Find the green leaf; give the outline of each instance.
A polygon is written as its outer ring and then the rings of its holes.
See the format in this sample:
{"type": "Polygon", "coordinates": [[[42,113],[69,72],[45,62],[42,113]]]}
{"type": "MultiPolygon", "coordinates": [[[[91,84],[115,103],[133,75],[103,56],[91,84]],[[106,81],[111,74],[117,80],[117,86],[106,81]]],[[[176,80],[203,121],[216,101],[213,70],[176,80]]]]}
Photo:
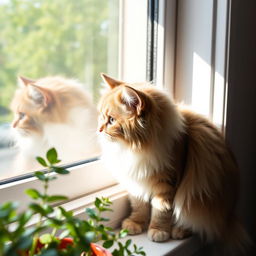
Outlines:
{"type": "Polygon", "coordinates": [[[53,218],[47,217],[49,218],[45,221],[45,225],[48,226],[58,227],[62,225],[63,225],[63,221],[55,218],[53,218]]]}
{"type": "Polygon", "coordinates": [[[46,204],[46,206],[45,204],[43,208],[47,214],[53,213],[54,212],[54,208],[51,206],[46,204]]]}
{"type": "Polygon", "coordinates": [[[104,242],[103,245],[104,248],[108,248],[112,247],[112,246],[114,242],[113,240],[108,240],[104,242]]]}
{"type": "Polygon", "coordinates": [[[22,213],[19,217],[18,221],[20,226],[24,226],[31,218],[33,214],[32,213],[30,210],[26,210],[26,212],[22,213]]]}
{"type": "Polygon", "coordinates": [[[34,203],[31,203],[29,206],[30,210],[31,209],[36,213],[38,213],[44,216],[47,215],[47,211],[38,204],[34,203]]]}
{"type": "Polygon", "coordinates": [[[73,212],[71,211],[67,211],[62,207],[57,208],[60,210],[62,215],[67,219],[72,217],[73,216],[73,212]]]}
{"type": "Polygon", "coordinates": [[[82,227],[84,231],[90,231],[95,229],[93,225],[92,225],[87,221],[83,221],[82,227]]]}
{"type": "Polygon", "coordinates": [[[100,207],[99,209],[101,212],[108,211],[114,211],[112,209],[104,207],[100,207]]]}
{"type": "Polygon", "coordinates": [[[59,253],[57,249],[51,248],[50,249],[46,249],[41,251],[40,254],[40,256],[59,256],[59,253]]]}
{"type": "Polygon", "coordinates": [[[15,214],[15,210],[17,209],[18,205],[18,203],[14,202],[7,202],[0,205],[0,219],[4,219],[8,218],[8,222],[9,221],[13,218],[15,214]]]}
{"type": "Polygon", "coordinates": [[[42,166],[47,167],[48,167],[48,166],[45,160],[41,157],[36,157],[37,162],[39,162],[42,166]]]}
{"type": "Polygon", "coordinates": [[[106,206],[110,206],[112,203],[109,198],[102,197],[102,199],[101,200],[105,207],[106,206]]]}
{"type": "Polygon", "coordinates": [[[57,152],[55,148],[52,148],[48,150],[46,154],[47,159],[51,165],[55,164],[60,162],[60,160],[58,160],[58,157],[57,152]]]}
{"type": "Polygon", "coordinates": [[[130,239],[126,241],[125,246],[127,249],[131,244],[132,243],[131,239],[130,239]]]}
{"type": "Polygon", "coordinates": [[[96,219],[97,221],[98,217],[95,210],[90,208],[86,208],[86,210],[85,210],[87,215],[91,218],[94,219],[96,219]]]}
{"type": "Polygon", "coordinates": [[[44,172],[40,171],[36,171],[34,174],[39,180],[44,181],[47,179],[46,174],[45,176],[44,172]]]}
{"type": "Polygon", "coordinates": [[[7,216],[8,218],[8,216],[10,213],[11,212],[7,209],[0,209],[0,217],[1,219],[5,219],[7,216]]]}
{"type": "Polygon", "coordinates": [[[99,208],[100,207],[102,203],[100,199],[98,198],[96,198],[94,204],[96,207],[97,208],[99,208]]]}
{"type": "Polygon", "coordinates": [[[35,189],[28,189],[24,192],[31,197],[33,199],[43,198],[42,197],[42,196],[39,191],[38,191],[35,189]]]}
{"type": "Polygon", "coordinates": [[[124,247],[122,243],[120,242],[118,242],[119,250],[118,248],[119,254],[120,255],[124,255],[124,247]]]}
{"type": "Polygon", "coordinates": [[[69,174],[70,172],[64,168],[60,167],[58,167],[54,166],[53,168],[52,166],[52,171],[57,172],[55,173],[66,175],[64,174],[69,174]]]}
{"type": "Polygon", "coordinates": [[[43,235],[39,237],[40,242],[43,244],[47,244],[51,243],[52,239],[52,235],[50,234],[43,234],[43,235]]]}
{"type": "Polygon", "coordinates": [[[6,202],[0,205],[0,210],[8,209],[9,210],[14,210],[18,207],[19,203],[17,202],[6,202]]]}
{"type": "Polygon", "coordinates": [[[90,232],[86,232],[84,238],[85,236],[85,239],[87,243],[91,243],[94,239],[96,235],[94,231],[88,231],[90,232]]]}
{"type": "Polygon", "coordinates": [[[101,233],[101,240],[105,240],[104,241],[109,239],[109,236],[105,233],[101,233]]]}
{"type": "Polygon", "coordinates": [[[30,237],[21,237],[18,242],[18,245],[19,249],[29,249],[27,248],[31,247],[32,243],[32,238],[30,237]]]}
{"type": "Polygon", "coordinates": [[[123,238],[127,236],[128,234],[128,230],[124,229],[122,229],[119,233],[119,238],[123,238]]]}
{"type": "Polygon", "coordinates": [[[125,248],[125,250],[128,255],[132,255],[132,252],[127,248],[125,248]]]}
{"type": "Polygon", "coordinates": [[[68,198],[68,197],[61,195],[55,195],[51,196],[48,196],[47,198],[47,202],[52,203],[53,202],[67,200],[68,198]]]}

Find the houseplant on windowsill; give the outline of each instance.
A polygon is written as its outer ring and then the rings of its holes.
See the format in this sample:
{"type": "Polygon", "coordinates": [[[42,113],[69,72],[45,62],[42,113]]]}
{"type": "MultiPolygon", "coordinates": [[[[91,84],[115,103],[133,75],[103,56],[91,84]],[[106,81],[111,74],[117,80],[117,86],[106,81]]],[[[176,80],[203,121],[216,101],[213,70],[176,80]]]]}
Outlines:
{"type": "Polygon", "coordinates": [[[48,195],[48,191],[49,183],[57,178],[57,175],[65,175],[70,172],[62,167],[56,166],[60,161],[58,158],[56,150],[53,148],[47,152],[45,159],[37,156],[37,160],[43,167],[47,168],[45,172],[39,171],[35,172],[35,176],[43,183],[43,192],[33,189],[28,189],[26,192],[34,201],[30,203],[24,212],[18,213],[18,207],[16,202],[7,202],[0,205],[0,256],[60,256],[64,255],[73,256],[106,256],[145,255],[144,251],[129,240],[123,243],[119,240],[127,235],[127,231],[123,230],[116,233],[109,227],[102,224],[109,219],[102,217],[102,213],[106,211],[111,211],[111,202],[106,198],[96,198],[94,202],[94,208],[87,208],[85,211],[88,217],[82,220],[74,216],[72,211],[68,211],[60,206],[53,207],[51,203],[57,203],[69,199],[65,196],[61,195],[48,195]],[[38,217],[38,223],[32,226],[28,225],[32,216],[38,217]],[[115,244],[115,248],[111,254],[108,250],[115,244]],[[101,246],[95,243],[101,241],[101,246]]]}

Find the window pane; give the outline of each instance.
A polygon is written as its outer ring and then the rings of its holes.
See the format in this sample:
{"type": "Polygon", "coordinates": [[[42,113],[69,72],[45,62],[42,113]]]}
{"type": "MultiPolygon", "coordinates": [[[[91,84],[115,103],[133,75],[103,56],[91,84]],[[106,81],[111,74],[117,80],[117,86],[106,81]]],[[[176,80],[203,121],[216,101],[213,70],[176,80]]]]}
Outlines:
{"type": "Polygon", "coordinates": [[[34,159],[38,155],[44,155],[46,150],[53,146],[58,150],[61,159],[65,162],[75,161],[94,156],[98,154],[94,140],[97,114],[95,108],[101,86],[100,72],[105,72],[118,78],[119,28],[119,0],[78,0],[74,1],[66,0],[0,0],[0,60],[1,65],[0,76],[0,179],[28,172],[37,168],[34,159]],[[83,84],[82,88],[75,82],[66,78],[74,78],[83,84]],[[32,80],[20,79],[19,87],[17,81],[18,76],[28,77],[32,80]],[[18,87],[20,92],[15,93],[18,87]]]}

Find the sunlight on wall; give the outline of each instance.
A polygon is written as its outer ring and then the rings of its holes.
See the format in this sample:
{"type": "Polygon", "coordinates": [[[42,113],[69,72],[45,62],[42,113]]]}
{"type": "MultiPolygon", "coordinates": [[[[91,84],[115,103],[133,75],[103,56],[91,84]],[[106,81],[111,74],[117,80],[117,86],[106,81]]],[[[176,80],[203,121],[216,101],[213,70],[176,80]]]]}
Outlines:
{"type": "Polygon", "coordinates": [[[213,111],[213,122],[220,128],[222,128],[223,122],[224,114],[225,108],[224,110],[225,92],[225,80],[223,76],[217,72],[215,72],[214,94],[213,111]]]}
{"type": "Polygon", "coordinates": [[[192,95],[191,108],[199,113],[211,118],[214,123],[220,128],[222,127],[223,123],[224,108],[225,96],[225,80],[223,76],[215,70],[214,79],[212,81],[211,66],[207,62],[202,59],[199,55],[194,52],[193,56],[192,89],[192,95]],[[214,86],[213,93],[211,93],[211,86],[214,86]],[[214,84],[211,82],[214,81],[214,84]],[[210,105],[213,104],[213,106],[210,105]]]}
{"type": "Polygon", "coordinates": [[[211,81],[211,66],[206,62],[198,55],[194,52],[193,55],[193,61],[192,82],[192,96],[191,107],[197,112],[206,116],[209,116],[210,112],[210,93],[211,87],[210,89],[211,81]]]}

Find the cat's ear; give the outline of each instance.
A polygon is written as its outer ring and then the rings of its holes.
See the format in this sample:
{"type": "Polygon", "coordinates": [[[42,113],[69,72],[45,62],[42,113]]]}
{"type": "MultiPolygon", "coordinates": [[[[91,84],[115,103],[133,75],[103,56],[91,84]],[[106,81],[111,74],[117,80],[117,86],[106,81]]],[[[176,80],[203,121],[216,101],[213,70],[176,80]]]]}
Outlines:
{"type": "Polygon", "coordinates": [[[126,106],[130,111],[135,112],[138,114],[136,115],[140,115],[142,110],[144,109],[145,104],[144,99],[144,95],[139,91],[133,88],[128,86],[124,86],[122,90],[122,103],[126,105],[126,106]]]}
{"type": "Polygon", "coordinates": [[[18,83],[20,87],[24,87],[29,85],[30,84],[34,84],[35,82],[36,81],[28,78],[26,78],[22,76],[18,76],[18,83]]]}
{"type": "Polygon", "coordinates": [[[122,84],[124,84],[124,82],[120,81],[110,77],[107,75],[103,73],[101,73],[101,76],[103,80],[105,83],[106,84],[112,89],[122,84]]]}
{"type": "Polygon", "coordinates": [[[52,96],[50,92],[50,91],[45,88],[43,88],[39,86],[33,84],[29,84],[31,85],[28,85],[28,96],[33,100],[36,105],[43,107],[47,107],[52,101],[52,96]]]}

